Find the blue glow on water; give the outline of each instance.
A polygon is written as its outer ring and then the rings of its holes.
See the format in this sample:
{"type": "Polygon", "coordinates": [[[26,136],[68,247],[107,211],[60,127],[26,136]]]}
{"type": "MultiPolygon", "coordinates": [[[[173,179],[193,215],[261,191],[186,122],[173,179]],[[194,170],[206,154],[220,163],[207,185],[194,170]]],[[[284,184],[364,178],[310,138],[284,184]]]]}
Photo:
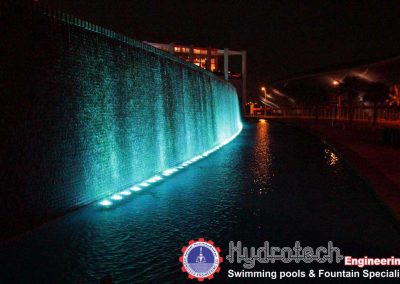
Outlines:
{"type": "Polygon", "coordinates": [[[104,206],[108,206],[113,205],[111,204],[113,203],[108,200],[102,200],[104,201],[100,202],[100,205],[104,206]]]}
{"type": "MultiPolygon", "coordinates": [[[[187,274],[181,273],[178,259],[180,249],[194,236],[206,236],[225,250],[230,240],[240,240],[245,244],[262,245],[267,237],[272,243],[293,244],[297,239],[305,244],[317,247],[331,240],[343,251],[350,255],[399,255],[399,234],[393,222],[362,179],[341,160],[333,165],[325,150],[327,146],[320,143],[319,139],[279,123],[272,125],[267,123],[246,125],[238,137],[219,152],[199,161],[194,167],[182,170],[157,184],[157,190],[146,189],[139,194],[134,193],[120,203],[112,201],[111,210],[106,207],[90,206],[42,227],[15,242],[0,247],[1,264],[0,277],[4,283],[99,283],[101,278],[111,273],[115,283],[188,283],[187,274]],[[66,270],[66,263],[70,269],[66,270]]],[[[222,272],[208,283],[229,283],[233,280],[222,272]]],[[[281,264],[276,269],[287,270],[287,264],[281,264]]],[[[309,269],[306,264],[301,269],[309,269]]]]}
{"type": "MultiPolygon", "coordinates": [[[[161,173],[163,176],[167,177],[177,172],[185,167],[202,159],[203,158],[207,157],[210,153],[214,152],[230,142],[238,136],[242,130],[243,127],[241,123],[240,123],[238,131],[232,136],[223,142],[219,145],[211,149],[206,151],[202,155],[198,155],[183,163],[176,167],[165,170],[161,173]]],[[[155,183],[163,179],[159,174],[150,178],[139,184],[141,186],[146,187],[150,187],[151,183],[155,183]]],[[[122,200],[122,196],[118,194],[115,194],[110,198],[116,201],[122,200]]],[[[100,202],[99,204],[105,207],[109,207],[110,205],[107,199],[100,202]]],[[[132,191],[140,191],[142,188],[138,186],[134,186],[129,189],[132,191]]],[[[129,195],[132,193],[128,190],[126,190],[121,192],[122,195],[129,195]]]]}
{"type": "Polygon", "coordinates": [[[134,186],[129,189],[132,191],[141,191],[142,189],[142,188],[138,186],[134,186]]]}
{"type": "Polygon", "coordinates": [[[162,178],[162,177],[158,175],[156,176],[155,176],[146,180],[146,182],[151,183],[155,183],[163,179],[162,178]]]}
{"type": "Polygon", "coordinates": [[[108,45],[107,41],[101,41],[96,44],[100,50],[110,50],[111,55],[107,57],[92,55],[92,50],[81,49],[81,45],[76,44],[79,52],[72,58],[80,63],[72,68],[71,73],[80,73],[80,78],[76,82],[72,91],[80,94],[76,107],[76,118],[79,124],[73,132],[77,139],[76,145],[66,145],[80,153],[80,157],[65,157],[65,176],[77,176],[67,170],[79,166],[80,181],[73,183],[75,196],[70,202],[82,204],[108,199],[115,203],[110,197],[118,193],[124,201],[128,195],[120,194],[127,189],[133,192],[158,184],[165,178],[175,174],[189,165],[207,156],[229,142],[241,128],[240,108],[236,89],[226,81],[220,80],[209,73],[161,57],[140,49],[127,53],[126,49],[108,45]],[[138,186],[139,190],[132,190],[132,186],[138,186]]]}
{"type": "Polygon", "coordinates": [[[162,172],[162,175],[165,176],[169,176],[173,174],[173,173],[177,171],[177,169],[173,168],[172,169],[168,169],[162,172]]]}
{"type": "Polygon", "coordinates": [[[20,115],[6,115],[6,123],[13,131],[3,148],[10,158],[6,171],[12,173],[6,181],[6,186],[12,185],[9,204],[27,204],[27,206],[3,206],[4,216],[9,227],[2,230],[8,234],[17,228],[28,227],[82,206],[101,201],[104,206],[112,206],[117,200],[126,200],[129,193],[163,182],[155,174],[162,178],[173,175],[189,165],[208,155],[207,151],[227,140],[239,130],[241,121],[237,92],[233,85],[209,72],[176,57],[138,41],[132,40],[101,28],[94,32],[74,17],[71,25],[60,23],[55,15],[49,16],[47,9],[39,10],[9,9],[0,8],[5,39],[11,41],[1,49],[11,56],[9,68],[5,68],[5,79],[21,79],[21,96],[15,97],[13,85],[6,86],[4,99],[7,112],[20,109],[20,97],[29,108],[20,115]],[[19,56],[26,51],[41,50],[45,53],[50,49],[53,55],[45,60],[40,56],[19,56]],[[33,41],[36,46],[29,48],[25,41],[36,38],[45,39],[33,41]],[[29,36],[15,37],[19,33],[25,34],[29,30],[29,36]],[[27,77],[25,73],[34,75],[32,81],[27,77]],[[13,64],[15,56],[19,64],[13,64]],[[131,186],[138,186],[138,190],[133,190],[131,186]],[[12,13],[4,17],[3,12],[12,13]]]}
{"type": "Polygon", "coordinates": [[[119,194],[114,194],[111,198],[111,199],[116,201],[121,200],[123,199],[121,195],[119,194]]]}

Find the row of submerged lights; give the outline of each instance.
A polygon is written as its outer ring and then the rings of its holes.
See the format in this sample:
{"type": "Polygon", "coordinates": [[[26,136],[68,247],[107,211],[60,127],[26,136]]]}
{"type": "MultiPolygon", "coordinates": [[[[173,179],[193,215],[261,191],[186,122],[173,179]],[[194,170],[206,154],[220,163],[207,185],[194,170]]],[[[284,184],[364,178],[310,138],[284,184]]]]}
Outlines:
{"type": "Polygon", "coordinates": [[[182,163],[175,167],[167,169],[158,174],[139,183],[127,189],[113,195],[106,199],[102,200],[99,204],[103,207],[109,208],[110,207],[130,196],[133,192],[137,192],[142,190],[152,185],[157,183],[166,178],[176,173],[194,163],[206,157],[212,153],[218,150],[233,140],[241,131],[243,127],[241,123],[240,123],[238,131],[231,137],[220,144],[207,151],[188,160],[182,163]]]}

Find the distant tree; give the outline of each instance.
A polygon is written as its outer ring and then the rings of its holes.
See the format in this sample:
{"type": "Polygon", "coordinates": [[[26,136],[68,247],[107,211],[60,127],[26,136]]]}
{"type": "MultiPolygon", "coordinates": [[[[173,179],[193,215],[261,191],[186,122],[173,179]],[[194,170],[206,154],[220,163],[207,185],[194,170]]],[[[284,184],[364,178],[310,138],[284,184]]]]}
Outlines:
{"type": "Polygon", "coordinates": [[[346,76],[339,84],[337,90],[338,94],[343,96],[343,101],[347,106],[349,114],[349,121],[350,125],[352,124],[354,113],[354,106],[360,92],[364,90],[365,88],[365,82],[360,79],[359,77],[353,76],[346,76]]]}
{"type": "Polygon", "coordinates": [[[378,109],[378,105],[385,102],[388,97],[389,93],[389,89],[387,85],[385,83],[379,82],[373,82],[368,85],[368,86],[365,92],[364,99],[364,101],[367,101],[373,104],[373,126],[376,126],[377,120],[378,109]]]}
{"type": "Polygon", "coordinates": [[[398,107],[400,107],[400,86],[396,84],[392,86],[391,85],[389,92],[389,98],[385,101],[387,102],[389,106],[398,107]]]}
{"type": "Polygon", "coordinates": [[[312,82],[306,86],[306,84],[302,85],[304,90],[300,90],[296,93],[302,97],[297,101],[300,101],[303,106],[312,110],[313,115],[317,121],[319,118],[319,112],[321,108],[325,106],[329,103],[329,99],[327,89],[324,85],[316,84],[312,82]]]}

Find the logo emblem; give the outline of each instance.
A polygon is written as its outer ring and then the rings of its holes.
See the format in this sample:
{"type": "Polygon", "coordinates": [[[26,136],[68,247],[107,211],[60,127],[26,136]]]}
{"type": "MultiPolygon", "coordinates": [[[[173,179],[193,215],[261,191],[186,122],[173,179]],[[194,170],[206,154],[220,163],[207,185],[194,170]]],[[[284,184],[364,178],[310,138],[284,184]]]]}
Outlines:
{"type": "Polygon", "coordinates": [[[214,243],[210,240],[205,242],[204,238],[199,238],[197,242],[193,240],[189,241],[189,245],[182,248],[183,255],[178,259],[182,264],[182,271],[188,273],[188,277],[191,279],[197,278],[198,281],[203,281],[205,278],[210,279],[214,278],[213,274],[220,271],[219,264],[224,260],[220,255],[220,248],[214,246],[214,243]]]}

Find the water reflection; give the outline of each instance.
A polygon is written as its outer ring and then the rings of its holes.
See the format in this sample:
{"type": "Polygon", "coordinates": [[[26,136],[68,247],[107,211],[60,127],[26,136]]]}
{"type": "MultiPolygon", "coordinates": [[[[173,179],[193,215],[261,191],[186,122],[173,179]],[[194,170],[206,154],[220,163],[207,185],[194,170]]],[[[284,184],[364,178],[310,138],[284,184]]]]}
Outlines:
{"type": "Polygon", "coordinates": [[[256,130],[254,150],[254,162],[251,167],[251,173],[253,177],[253,186],[252,193],[259,194],[265,194],[271,191],[270,183],[271,171],[271,163],[269,141],[269,124],[264,120],[262,118],[256,126],[256,130]]]}
{"type": "MultiPolygon", "coordinates": [[[[369,255],[383,256],[400,254],[400,236],[375,197],[369,193],[367,186],[341,159],[317,139],[282,124],[266,122],[246,125],[241,135],[227,146],[179,173],[147,190],[136,192],[135,197],[111,210],[98,210],[98,206],[86,208],[32,232],[20,240],[0,248],[0,283],[99,283],[100,278],[111,273],[115,283],[184,283],[188,276],[182,272],[179,258],[182,246],[187,244],[188,240],[201,237],[215,241],[226,256],[228,241],[240,241],[249,246],[260,246],[267,240],[278,246],[290,246],[296,241],[312,246],[320,246],[330,240],[348,255],[360,256],[369,255]]],[[[231,265],[224,261],[221,273],[216,276],[215,283],[232,283],[226,272],[231,265]]],[[[288,270],[287,266],[281,268],[274,266],[273,270],[288,270]]]]}
{"type": "Polygon", "coordinates": [[[325,149],[326,156],[325,157],[325,158],[330,166],[334,166],[334,165],[338,164],[339,160],[339,157],[332,151],[328,149],[325,149]]]}

